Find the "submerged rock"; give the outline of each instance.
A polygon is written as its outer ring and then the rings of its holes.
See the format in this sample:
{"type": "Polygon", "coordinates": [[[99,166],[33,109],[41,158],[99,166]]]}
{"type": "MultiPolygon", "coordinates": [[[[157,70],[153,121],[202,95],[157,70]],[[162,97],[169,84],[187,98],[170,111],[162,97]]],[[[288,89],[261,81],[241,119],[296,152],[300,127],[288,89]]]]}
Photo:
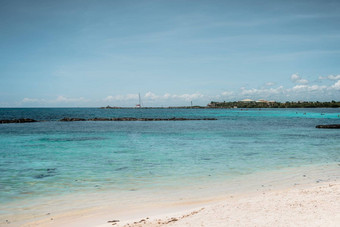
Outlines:
{"type": "Polygon", "coordinates": [[[54,176],[50,174],[37,174],[39,175],[35,175],[34,178],[39,179],[46,178],[47,177],[54,176]]]}
{"type": "Polygon", "coordinates": [[[320,128],[331,129],[340,129],[340,124],[332,124],[330,125],[317,125],[316,128],[320,128]]]}

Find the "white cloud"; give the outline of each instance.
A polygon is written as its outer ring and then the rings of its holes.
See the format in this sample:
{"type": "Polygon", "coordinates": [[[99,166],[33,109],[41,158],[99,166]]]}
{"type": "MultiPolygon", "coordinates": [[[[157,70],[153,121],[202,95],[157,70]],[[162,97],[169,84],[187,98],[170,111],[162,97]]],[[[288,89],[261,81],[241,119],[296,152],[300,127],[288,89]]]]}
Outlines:
{"type": "Polygon", "coordinates": [[[147,92],[144,97],[151,100],[156,100],[173,99],[181,99],[186,101],[190,101],[196,99],[203,98],[204,96],[204,95],[199,93],[187,94],[176,94],[170,95],[172,94],[167,93],[163,95],[157,95],[151,92],[147,92]]]}
{"type": "Polygon", "coordinates": [[[287,90],[289,91],[302,92],[309,92],[318,91],[322,91],[328,88],[327,87],[327,86],[311,85],[297,85],[295,86],[292,88],[287,90]]]}
{"type": "Polygon", "coordinates": [[[145,98],[153,100],[160,100],[173,98],[178,96],[175,95],[171,95],[170,93],[166,93],[163,95],[158,95],[151,92],[147,92],[144,96],[145,98]]]}
{"type": "Polygon", "coordinates": [[[150,99],[154,100],[159,98],[160,97],[155,94],[151,92],[147,92],[144,97],[150,99]]]}
{"type": "MultiPolygon", "coordinates": [[[[186,94],[174,94],[166,93],[163,95],[158,95],[154,93],[149,91],[142,97],[143,101],[153,101],[153,102],[157,101],[168,100],[168,99],[181,100],[189,101],[202,98],[206,96],[200,93],[186,94]]],[[[103,100],[105,101],[123,101],[134,100],[138,100],[138,94],[127,94],[129,95],[124,95],[108,96],[103,100]]]]}
{"type": "Polygon", "coordinates": [[[201,98],[205,97],[204,96],[204,95],[199,93],[196,93],[192,94],[188,94],[176,95],[172,95],[172,98],[178,99],[182,99],[186,101],[189,101],[201,98]]]}
{"type": "Polygon", "coordinates": [[[58,96],[57,98],[53,99],[40,99],[30,98],[24,97],[26,98],[22,99],[21,103],[29,105],[29,103],[33,103],[36,105],[48,106],[52,105],[65,104],[69,104],[73,105],[73,104],[77,105],[81,103],[85,103],[89,101],[89,100],[84,99],[83,97],[75,98],[70,98],[63,96],[58,96]]]}
{"type": "Polygon", "coordinates": [[[233,95],[234,92],[232,91],[225,91],[220,94],[223,96],[228,96],[233,95]]]}
{"type": "Polygon", "coordinates": [[[139,95],[137,94],[127,94],[125,98],[127,99],[125,100],[131,100],[138,99],[139,95]]]}
{"type": "Polygon", "coordinates": [[[340,80],[340,75],[335,75],[337,76],[331,75],[327,76],[319,76],[319,79],[322,80],[326,79],[331,80],[340,80]]]}
{"type": "Polygon", "coordinates": [[[304,84],[308,84],[309,82],[309,81],[305,79],[301,79],[295,82],[298,82],[296,83],[304,84]]]}
{"type": "Polygon", "coordinates": [[[312,85],[310,86],[308,86],[308,90],[311,91],[321,91],[327,88],[327,86],[312,85]]]}
{"type": "Polygon", "coordinates": [[[267,87],[273,86],[276,84],[272,82],[268,82],[264,84],[266,85],[264,86],[269,86],[267,87]]]}
{"type": "Polygon", "coordinates": [[[293,74],[291,75],[291,79],[294,83],[301,84],[308,84],[309,81],[305,79],[303,79],[297,74],[293,74]]]}
{"type": "Polygon", "coordinates": [[[166,99],[167,99],[171,97],[171,94],[167,93],[166,94],[165,93],[163,97],[166,99]]]}
{"type": "Polygon", "coordinates": [[[21,101],[25,103],[35,102],[39,102],[39,99],[25,98],[21,101]]]}
{"type": "Polygon", "coordinates": [[[54,100],[50,100],[50,102],[59,102],[63,103],[76,102],[81,102],[86,100],[82,97],[78,98],[68,98],[64,96],[59,96],[54,100]]]}
{"type": "Polygon", "coordinates": [[[333,80],[340,80],[340,75],[334,76],[335,75],[330,75],[329,74],[328,79],[333,80]]]}
{"type": "Polygon", "coordinates": [[[336,90],[340,90],[340,80],[339,80],[331,86],[331,88],[336,90]]]}
{"type": "Polygon", "coordinates": [[[114,97],[112,96],[106,96],[108,97],[104,98],[104,101],[110,101],[114,100],[114,97]]]}
{"type": "Polygon", "coordinates": [[[296,91],[306,90],[307,89],[307,85],[298,85],[294,86],[291,90],[296,91]]]}
{"type": "Polygon", "coordinates": [[[129,94],[125,95],[119,95],[111,96],[111,95],[106,97],[105,99],[104,97],[104,101],[121,101],[136,100],[138,99],[138,94],[129,94]]]}
{"type": "Polygon", "coordinates": [[[291,80],[295,82],[297,80],[301,78],[296,74],[292,74],[291,76],[291,80]]]}
{"type": "Polygon", "coordinates": [[[62,103],[77,102],[81,102],[86,101],[83,97],[77,98],[68,98],[64,96],[59,96],[55,99],[48,100],[44,99],[43,99],[24,98],[22,101],[22,102],[27,103],[31,102],[48,103],[62,103]]]}
{"type": "Polygon", "coordinates": [[[241,88],[241,95],[270,95],[282,93],[284,92],[284,90],[283,86],[280,86],[276,88],[262,89],[254,89],[256,88],[251,89],[241,88]]]}
{"type": "MultiPolygon", "coordinates": [[[[238,97],[241,98],[245,97],[253,99],[264,98],[271,98],[280,99],[289,98],[289,100],[294,99],[313,99],[320,100],[324,99],[328,97],[334,96],[334,91],[332,94],[332,90],[340,90],[340,80],[330,86],[312,84],[314,85],[302,84],[296,84],[295,86],[288,88],[284,88],[282,85],[276,88],[262,89],[250,88],[252,89],[241,88],[241,90],[238,97]]],[[[291,79],[297,81],[302,79],[297,75],[293,73],[291,79]]]]}

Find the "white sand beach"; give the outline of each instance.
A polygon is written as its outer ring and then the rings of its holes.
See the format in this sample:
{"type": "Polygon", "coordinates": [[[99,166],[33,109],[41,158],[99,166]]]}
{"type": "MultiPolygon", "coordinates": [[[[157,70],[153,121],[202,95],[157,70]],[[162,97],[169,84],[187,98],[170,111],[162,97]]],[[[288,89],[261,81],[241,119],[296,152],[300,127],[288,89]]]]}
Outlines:
{"type": "MultiPolygon", "coordinates": [[[[53,212],[52,207],[48,207],[47,213],[34,219],[34,221],[11,223],[5,226],[93,226],[100,227],[117,226],[121,227],[154,226],[242,226],[339,226],[340,220],[340,186],[338,170],[338,164],[306,168],[289,169],[272,173],[258,173],[242,180],[232,182],[222,185],[218,188],[231,188],[226,194],[216,191],[214,196],[207,196],[204,190],[200,191],[190,198],[172,198],[165,202],[166,196],[154,195],[154,200],[150,202],[152,195],[145,195],[145,201],[137,201],[131,204],[118,203],[108,206],[89,204],[88,208],[80,209],[73,208],[65,212],[53,212]],[[235,184],[243,184],[243,188],[250,186],[252,190],[237,190],[230,187],[235,184]],[[258,188],[253,187],[257,182],[258,188]],[[300,175],[307,172],[308,175],[300,175]]],[[[212,185],[208,191],[214,190],[212,185]]]]}
{"type": "Polygon", "coordinates": [[[129,226],[131,227],[144,226],[154,227],[159,226],[210,226],[287,226],[339,226],[340,222],[340,184],[337,182],[329,182],[327,183],[317,184],[299,188],[291,188],[284,190],[264,190],[255,194],[231,196],[220,202],[210,205],[204,206],[200,206],[195,209],[180,213],[176,213],[153,217],[146,217],[139,220],[131,220],[123,223],[115,222],[101,226],[129,226]]]}

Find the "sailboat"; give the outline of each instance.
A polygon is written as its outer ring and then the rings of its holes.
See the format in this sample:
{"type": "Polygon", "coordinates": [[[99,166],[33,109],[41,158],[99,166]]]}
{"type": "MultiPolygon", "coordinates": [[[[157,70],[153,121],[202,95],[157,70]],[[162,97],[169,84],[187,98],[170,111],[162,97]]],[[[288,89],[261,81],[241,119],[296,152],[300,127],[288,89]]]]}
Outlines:
{"type": "Polygon", "coordinates": [[[142,107],[142,103],[140,93],[139,94],[139,104],[136,104],[136,108],[141,108],[142,107]]]}

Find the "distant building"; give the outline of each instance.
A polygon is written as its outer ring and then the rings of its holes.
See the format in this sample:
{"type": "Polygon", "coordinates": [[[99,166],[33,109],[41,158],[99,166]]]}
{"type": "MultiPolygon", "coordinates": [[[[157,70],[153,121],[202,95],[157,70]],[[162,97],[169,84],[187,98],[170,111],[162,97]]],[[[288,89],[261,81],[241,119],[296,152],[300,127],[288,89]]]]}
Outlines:
{"type": "Polygon", "coordinates": [[[250,99],[244,99],[239,102],[256,102],[254,100],[250,99]]]}
{"type": "Polygon", "coordinates": [[[255,102],[262,103],[268,103],[269,101],[262,99],[260,99],[255,102]]]}
{"type": "Polygon", "coordinates": [[[216,107],[216,103],[214,102],[209,103],[207,106],[210,107],[216,107]]]}

